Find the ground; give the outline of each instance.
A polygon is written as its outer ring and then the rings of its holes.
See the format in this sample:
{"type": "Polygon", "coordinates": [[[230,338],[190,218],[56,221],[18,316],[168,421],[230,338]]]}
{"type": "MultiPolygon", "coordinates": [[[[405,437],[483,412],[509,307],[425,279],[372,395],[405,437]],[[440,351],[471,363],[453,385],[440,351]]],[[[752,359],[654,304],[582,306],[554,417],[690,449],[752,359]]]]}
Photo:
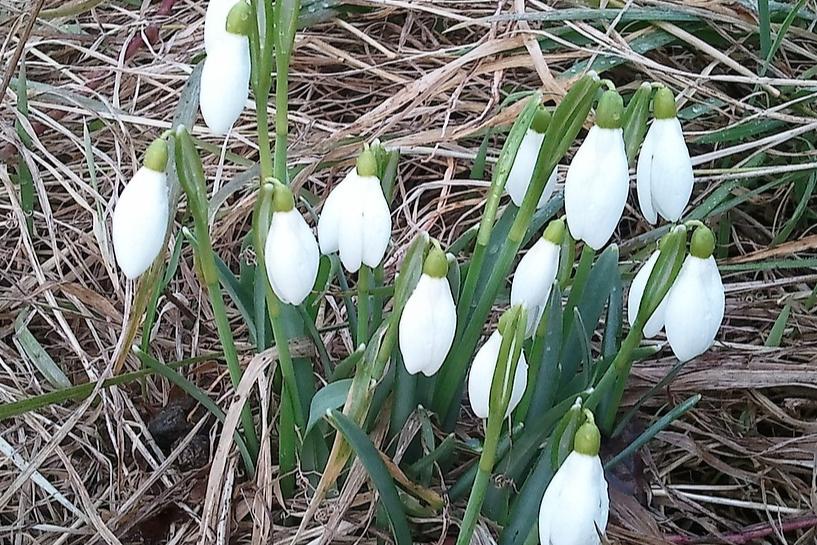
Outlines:
{"type": "MultiPolygon", "coordinates": [[[[817,536],[815,452],[817,322],[813,316],[817,237],[814,220],[817,37],[813,2],[629,2],[600,10],[568,2],[424,1],[360,0],[349,6],[330,0],[312,3],[296,40],[290,88],[290,166],[300,167],[292,185],[321,199],[349,166],[360,143],[378,138],[401,151],[393,243],[386,269],[392,275],[408,242],[420,228],[448,244],[478,221],[490,175],[472,167],[486,141],[488,172],[503,143],[501,130],[484,139],[487,128],[506,127],[519,110],[501,106],[510,92],[539,90],[556,102],[588,63],[629,93],[643,81],[662,82],[675,91],[696,171],[693,207],[723,194],[709,217],[721,240],[717,253],[727,291],[726,319],[714,349],[690,363],[637,413],[638,427],[697,392],[703,396],[698,406],[646,445],[624,473],[611,477],[614,513],[608,538],[619,543],[813,543],[817,536]],[[513,15],[527,3],[528,18],[513,15]]],[[[0,52],[7,89],[0,107],[0,365],[0,399],[6,404],[53,391],[62,384],[93,384],[112,375],[134,291],[116,269],[109,233],[114,198],[134,172],[143,151],[184,108],[184,85],[202,55],[204,3],[191,0],[47,2],[0,2],[0,52]],[[27,83],[28,113],[21,104],[21,78],[27,83]],[[38,20],[28,29],[29,14],[42,7],[38,20]]],[[[221,532],[239,544],[271,535],[286,545],[313,541],[332,512],[341,520],[336,540],[372,542],[382,534],[372,525],[374,495],[366,492],[322,510],[313,528],[294,541],[294,528],[273,516],[273,526],[253,524],[255,511],[278,477],[274,466],[253,483],[243,482],[235,458],[216,451],[212,465],[226,464],[225,481],[207,488],[207,470],[167,462],[146,428],[180,397],[163,379],[152,376],[9,416],[0,425],[0,543],[196,543],[206,499],[221,532]]],[[[201,143],[215,214],[212,236],[218,253],[232,269],[249,256],[241,247],[253,206],[252,176],[244,174],[257,160],[254,113],[249,107],[227,140],[210,135],[199,119],[193,131],[201,143]]],[[[187,248],[176,275],[159,300],[159,316],[150,341],[152,351],[167,362],[209,354],[219,346],[211,314],[187,248]]],[[[224,408],[233,396],[225,368],[206,358],[185,373],[224,408]]],[[[667,350],[636,365],[627,398],[631,403],[670,372],[676,362],[667,350]]],[[[634,191],[617,235],[624,265],[652,234],[636,209],[634,191]]],[[[242,359],[249,365],[253,354],[242,320],[231,310],[242,359]]],[[[335,358],[351,350],[351,338],[341,330],[325,337],[335,358]]],[[[450,511],[423,524],[425,542],[438,542],[450,511]]],[[[307,508],[301,495],[286,506],[296,514],[307,508]]],[[[476,422],[463,420],[461,434],[479,433],[476,422]]],[[[124,370],[137,370],[139,361],[128,357],[124,370]]],[[[276,412],[278,399],[273,396],[265,410],[276,412]]],[[[273,514],[282,501],[272,498],[273,514]]]]}

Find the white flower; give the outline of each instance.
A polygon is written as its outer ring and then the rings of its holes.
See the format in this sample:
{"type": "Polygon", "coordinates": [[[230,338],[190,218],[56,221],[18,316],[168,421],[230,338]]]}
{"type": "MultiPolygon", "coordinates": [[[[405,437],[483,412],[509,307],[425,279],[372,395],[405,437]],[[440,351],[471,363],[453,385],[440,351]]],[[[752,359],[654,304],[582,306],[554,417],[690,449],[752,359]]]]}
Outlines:
{"type": "Polygon", "coordinates": [[[549,299],[550,293],[558,271],[560,246],[545,237],[541,237],[520,261],[513,278],[511,290],[511,305],[521,304],[527,312],[526,335],[531,336],[535,331],[549,299]]]}
{"type": "MultiPolygon", "coordinates": [[[[469,400],[472,410],[477,417],[484,419],[488,418],[491,387],[502,341],[502,336],[499,331],[494,331],[489,338],[478,351],[473,361],[468,380],[468,390],[469,400]]],[[[524,394],[527,384],[528,367],[523,351],[520,355],[513,381],[512,392],[505,417],[509,416],[521,400],[524,394]]]]}
{"type": "Polygon", "coordinates": [[[317,243],[311,230],[297,209],[293,208],[287,211],[277,211],[273,213],[265,248],[265,260],[268,277],[271,287],[280,300],[287,304],[298,305],[304,301],[314,286],[317,276],[320,258],[317,243]]]}
{"type": "Polygon", "coordinates": [[[595,125],[590,130],[586,138],[574,156],[568,169],[565,184],[565,211],[570,232],[574,239],[582,240],[595,250],[602,248],[610,239],[621,217],[626,202],[629,186],[628,165],[621,128],[605,128],[595,125]]]}
{"type": "Polygon", "coordinates": [[[691,162],[678,119],[673,117],[668,119],[655,119],[648,131],[637,164],[637,190],[639,205],[646,220],[651,224],[655,224],[659,215],[670,222],[678,221],[690,199],[693,186],[693,174],[691,162]]]}
{"type": "Polygon", "coordinates": [[[539,516],[539,527],[540,541],[541,545],[598,545],[600,541],[599,534],[603,534],[607,524],[609,513],[609,497],[603,468],[598,455],[583,454],[575,450],[569,454],[548,485],[542,500],[539,516]]]}
{"type": "MultiPolygon", "coordinates": [[[[667,296],[664,317],[667,337],[673,352],[680,361],[686,361],[706,351],[713,343],[724,316],[725,304],[724,287],[714,258],[710,255],[704,258],[690,254],[686,258],[677,278],[667,296]]],[[[693,237],[693,253],[695,242],[693,237]]]]}
{"type": "Polygon", "coordinates": [[[399,345],[406,370],[413,375],[421,372],[427,376],[432,376],[440,369],[451,347],[455,333],[457,316],[449,282],[445,276],[436,277],[424,272],[406,303],[399,322],[399,345]]]}
{"type": "Polygon", "coordinates": [[[318,236],[322,254],[329,254],[337,251],[344,266],[350,272],[356,272],[362,264],[372,267],[377,267],[383,258],[389,242],[391,227],[390,212],[378,178],[373,175],[360,175],[357,167],[350,171],[326,199],[318,224],[318,236]]]}
{"type": "MultiPolygon", "coordinates": [[[[506,182],[506,189],[515,205],[521,206],[525,195],[530,185],[534,169],[545,134],[538,132],[531,128],[526,133],[519,147],[506,182]]],[[[553,194],[557,179],[557,172],[554,168],[549,177],[536,207],[538,209],[544,206],[553,194]]]]}
{"type": "Polygon", "coordinates": [[[205,50],[208,54],[226,41],[235,40],[237,36],[226,31],[227,18],[230,11],[238,2],[237,0],[210,0],[207,7],[204,26],[204,40],[205,50]]]}
{"type": "Polygon", "coordinates": [[[200,108],[205,122],[212,132],[222,135],[227,133],[243,111],[249,95],[250,65],[249,45],[246,36],[235,36],[238,40],[228,40],[211,49],[205,60],[201,76],[200,101],[200,108]]]}
{"type": "MultiPolygon", "coordinates": [[[[634,325],[641,303],[648,279],[658,259],[660,253],[657,249],[642,266],[637,273],[630,287],[627,305],[627,313],[628,321],[631,327],[634,325]]],[[[667,302],[667,296],[665,296],[653,314],[648,320],[643,329],[643,334],[645,338],[651,338],[657,335],[664,327],[664,315],[667,302]]]]}
{"type": "MultiPolygon", "coordinates": [[[[112,237],[115,255],[118,264],[127,278],[135,279],[148,269],[164,247],[169,212],[167,178],[164,170],[158,171],[143,165],[137,172],[119,197],[112,217],[112,237]]],[[[161,146],[166,144],[161,140],[161,146]]]]}

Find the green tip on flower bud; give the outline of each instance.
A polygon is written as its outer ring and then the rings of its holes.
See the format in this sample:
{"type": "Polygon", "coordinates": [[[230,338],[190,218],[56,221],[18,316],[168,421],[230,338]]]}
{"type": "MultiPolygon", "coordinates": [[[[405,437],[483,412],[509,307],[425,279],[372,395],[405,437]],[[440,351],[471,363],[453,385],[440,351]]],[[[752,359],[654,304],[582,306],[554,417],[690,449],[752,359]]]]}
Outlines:
{"type": "Polygon", "coordinates": [[[655,119],[668,119],[675,118],[677,114],[675,99],[672,92],[669,88],[662,86],[657,89],[654,98],[653,106],[655,119]]]}
{"type": "Polygon", "coordinates": [[[377,161],[374,153],[370,148],[366,148],[358,157],[356,163],[356,169],[359,176],[376,176],[377,172],[377,161]]]}
{"type": "Polygon", "coordinates": [[[596,112],[596,125],[601,128],[610,129],[616,129],[621,128],[624,108],[623,100],[620,94],[614,90],[607,90],[602,94],[596,112]]]}
{"type": "Polygon", "coordinates": [[[164,172],[166,168],[168,160],[168,155],[167,144],[165,140],[160,138],[153,141],[146,150],[143,161],[144,166],[156,172],[164,172]]]}
{"type": "Polygon", "coordinates": [[[293,193],[290,188],[280,182],[276,182],[273,197],[273,212],[290,212],[295,206],[293,193]]]}
{"type": "Polygon", "coordinates": [[[227,32],[233,34],[241,36],[248,36],[250,30],[251,18],[251,7],[246,1],[242,0],[235,4],[231,9],[228,14],[225,27],[227,32]]]}
{"type": "Polygon", "coordinates": [[[539,106],[531,123],[531,129],[540,134],[544,134],[546,132],[551,120],[552,116],[551,112],[545,106],[539,106]]]}
{"type": "Polygon", "coordinates": [[[448,272],[448,261],[445,254],[436,242],[429,251],[424,263],[423,272],[427,275],[434,278],[442,278],[446,276],[448,272]]]}
{"type": "Polygon", "coordinates": [[[693,233],[690,244],[690,253],[695,257],[703,259],[709,258],[713,253],[716,242],[713,232],[707,226],[699,226],[693,233]]]}
{"type": "Polygon", "coordinates": [[[577,431],[574,438],[574,450],[579,453],[589,456],[597,456],[600,448],[600,443],[601,439],[599,430],[595,423],[593,415],[589,410],[584,410],[587,420],[577,431]]]}
{"type": "Polygon", "coordinates": [[[543,238],[556,245],[561,245],[566,231],[565,221],[560,218],[551,221],[546,228],[543,234],[543,238]]]}

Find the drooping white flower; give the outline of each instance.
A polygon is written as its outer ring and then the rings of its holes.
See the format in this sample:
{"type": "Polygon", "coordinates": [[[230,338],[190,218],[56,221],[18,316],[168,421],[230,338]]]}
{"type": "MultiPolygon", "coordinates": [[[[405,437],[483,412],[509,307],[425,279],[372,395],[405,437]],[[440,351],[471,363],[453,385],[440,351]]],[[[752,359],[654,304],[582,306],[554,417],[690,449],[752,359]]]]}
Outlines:
{"type": "Polygon", "coordinates": [[[376,162],[371,150],[366,150],[359,156],[357,164],[327,197],[318,224],[318,236],[322,254],[338,252],[342,263],[348,272],[356,272],[362,264],[372,267],[378,266],[382,259],[388,246],[391,232],[391,222],[390,211],[376,173],[376,162]]]}
{"type": "Polygon", "coordinates": [[[511,305],[519,304],[527,311],[526,330],[526,336],[533,336],[549,299],[551,290],[558,271],[561,240],[564,234],[564,223],[561,219],[550,222],[543,235],[525,255],[520,261],[513,278],[511,290],[511,305]]]}
{"type": "MultiPolygon", "coordinates": [[[[634,325],[641,303],[648,279],[658,259],[660,253],[657,249],[642,266],[637,273],[630,287],[627,305],[627,313],[628,321],[631,327],[634,325]]],[[[653,314],[648,320],[643,329],[643,334],[645,338],[651,338],[657,335],[664,327],[664,316],[667,300],[666,295],[653,314]]]]}
{"type": "MultiPolygon", "coordinates": [[[[540,107],[536,114],[530,127],[524,136],[518,150],[506,182],[506,189],[515,205],[521,206],[525,195],[531,183],[534,170],[545,134],[550,121],[550,113],[544,107],[540,107]]],[[[544,206],[553,194],[558,175],[555,168],[550,174],[536,207],[538,209],[544,206]]]]}
{"type": "Polygon", "coordinates": [[[646,220],[651,224],[655,224],[659,215],[669,221],[677,221],[681,216],[689,201],[692,191],[694,178],[690,157],[676,113],[675,103],[672,93],[666,88],[660,88],[656,93],[654,104],[655,118],[646,135],[637,164],[636,178],[639,205],[646,220]]]}
{"type": "Polygon", "coordinates": [[[672,351],[680,361],[687,361],[705,352],[713,343],[724,317],[725,305],[725,294],[723,284],[712,251],[714,247],[714,237],[709,229],[700,226],[693,235],[690,252],[666,298],[665,319],[666,334],[672,351]]]}
{"type": "Polygon", "coordinates": [[[581,427],[576,435],[573,452],[569,454],[549,483],[542,499],[539,515],[539,525],[540,543],[544,545],[600,545],[600,534],[604,533],[609,515],[609,503],[608,486],[604,476],[604,470],[598,455],[599,440],[597,427],[593,437],[592,430],[583,429],[587,426],[596,427],[591,421],[581,427]]]}
{"type": "Polygon", "coordinates": [[[233,5],[230,11],[225,32],[226,38],[213,43],[209,48],[203,65],[199,98],[201,111],[206,124],[214,133],[222,135],[227,133],[243,111],[249,95],[249,84],[251,71],[249,43],[246,33],[249,22],[249,6],[242,0],[233,5]]]}
{"type": "MultiPolygon", "coordinates": [[[[477,417],[484,419],[488,418],[491,388],[494,373],[496,368],[503,337],[498,330],[493,332],[474,357],[468,380],[468,390],[469,400],[472,410],[477,417]]],[[[527,385],[528,366],[523,351],[520,355],[513,381],[510,400],[505,417],[509,416],[522,399],[527,385]]]]}
{"type": "Polygon", "coordinates": [[[435,247],[429,252],[424,265],[424,270],[414,290],[407,300],[399,322],[399,345],[406,370],[413,375],[421,372],[427,376],[433,376],[441,367],[451,347],[455,335],[457,319],[456,308],[446,274],[448,266],[446,256],[440,249],[435,247]]]}
{"type": "Polygon", "coordinates": [[[276,186],[274,200],[274,210],[265,247],[265,261],[268,278],[273,291],[280,300],[287,304],[298,305],[304,301],[314,286],[317,276],[320,258],[317,243],[311,230],[302,216],[294,206],[294,201],[291,191],[281,183],[276,186]]]}
{"type": "Polygon", "coordinates": [[[623,106],[621,97],[615,91],[606,91],[599,103],[596,122],[574,156],[568,169],[565,185],[565,210],[570,233],[576,240],[582,240],[595,250],[602,248],[610,239],[621,217],[626,202],[629,186],[628,165],[621,126],[621,117],[623,106]]]}
{"type": "Polygon", "coordinates": [[[130,279],[135,279],[148,269],[164,247],[169,211],[167,178],[165,172],[167,160],[167,148],[164,140],[155,140],[147,150],[144,163],[127,185],[117,201],[112,220],[112,238],[116,260],[126,277],[130,279]]]}

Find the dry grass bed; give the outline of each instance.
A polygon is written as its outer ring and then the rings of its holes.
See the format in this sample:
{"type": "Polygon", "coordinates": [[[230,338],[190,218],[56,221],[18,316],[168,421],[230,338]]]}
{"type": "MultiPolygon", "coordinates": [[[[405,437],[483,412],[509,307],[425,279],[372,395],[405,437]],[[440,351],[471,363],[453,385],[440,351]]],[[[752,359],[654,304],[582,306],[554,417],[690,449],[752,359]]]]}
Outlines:
{"type": "MultiPolygon", "coordinates": [[[[507,124],[517,109],[499,107],[508,92],[539,89],[556,98],[564,92],[570,76],[590,61],[630,91],[642,80],[662,81],[679,93],[697,176],[694,205],[720,189],[746,201],[715,216],[726,245],[719,250],[727,292],[727,317],[716,348],[686,366],[673,382],[638,411],[639,426],[695,392],[704,395],[698,407],[647,445],[616,482],[611,540],[623,543],[814,543],[817,538],[817,394],[817,322],[813,315],[817,236],[814,230],[815,127],[817,36],[811,32],[816,3],[808,1],[759,80],[758,18],[748,2],[632,2],[614,19],[590,20],[568,2],[359,0],[328,14],[298,34],[291,78],[291,164],[302,167],[294,183],[320,198],[325,196],[361,140],[382,139],[402,151],[390,271],[418,228],[449,242],[477,221],[489,174],[473,180],[469,173],[486,129],[507,124]],[[653,24],[638,20],[646,8],[669,15],[653,24]],[[554,6],[564,10],[570,20],[554,20],[554,6]],[[512,16],[525,3],[529,18],[512,16]]],[[[0,402],[11,402],[54,390],[61,377],[46,376],[31,352],[38,344],[73,385],[111,376],[111,363],[133,296],[116,271],[109,236],[111,207],[148,143],[170,125],[184,84],[202,52],[203,2],[89,2],[74,15],[58,11],[83,3],[47,1],[24,46],[30,114],[17,115],[19,70],[10,65],[35,2],[0,0],[0,55],[5,74],[15,75],[0,107],[0,402]],[[33,175],[33,214],[29,215],[16,178],[23,163],[33,175]],[[16,120],[33,139],[24,146],[13,127],[16,120]]],[[[376,498],[367,486],[347,502],[330,499],[308,531],[299,537],[275,515],[283,508],[274,496],[275,466],[255,483],[242,482],[235,458],[215,457],[227,475],[219,490],[207,490],[207,470],[185,470],[161,451],[146,427],[157,411],[181,398],[163,379],[150,379],[98,390],[96,394],[0,421],[0,542],[14,544],[197,543],[205,495],[217,499],[213,528],[236,543],[257,543],[273,534],[275,544],[307,543],[320,537],[323,523],[337,523],[336,542],[372,542],[383,534],[371,523],[376,498]],[[271,499],[273,519],[258,518],[259,502],[271,499]]],[[[253,111],[248,109],[225,144],[198,125],[192,132],[212,149],[204,158],[207,176],[220,203],[212,235],[218,254],[235,269],[244,258],[239,242],[248,228],[253,196],[239,175],[255,162],[253,111]]],[[[173,361],[218,350],[218,339],[188,251],[163,298],[151,343],[154,355],[173,361]]],[[[225,368],[206,360],[186,369],[185,374],[227,409],[232,392],[225,368]]],[[[670,371],[675,360],[667,352],[636,365],[629,399],[633,401],[670,371]]],[[[629,209],[618,233],[625,258],[652,236],[639,214],[629,209]]],[[[183,442],[199,441],[199,432],[216,445],[218,434],[200,410],[191,409],[193,424],[183,442]]],[[[425,540],[438,543],[452,513],[422,523],[425,540]]],[[[333,332],[325,339],[336,357],[352,347],[345,333],[333,332]]],[[[252,357],[246,331],[235,313],[235,332],[248,365],[252,357]]],[[[323,314],[325,326],[343,320],[342,306],[330,299],[323,314]]],[[[772,2],[773,30],[779,30],[786,6],[772,2]]],[[[307,508],[303,494],[285,507],[296,516],[307,508]]],[[[488,161],[497,155],[503,138],[489,137],[488,161]]],[[[475,433],[475,422],[463,421],[461,435],[475,433]]],[[[277,397],[266,410],[277,411],[277,397]]]]}

